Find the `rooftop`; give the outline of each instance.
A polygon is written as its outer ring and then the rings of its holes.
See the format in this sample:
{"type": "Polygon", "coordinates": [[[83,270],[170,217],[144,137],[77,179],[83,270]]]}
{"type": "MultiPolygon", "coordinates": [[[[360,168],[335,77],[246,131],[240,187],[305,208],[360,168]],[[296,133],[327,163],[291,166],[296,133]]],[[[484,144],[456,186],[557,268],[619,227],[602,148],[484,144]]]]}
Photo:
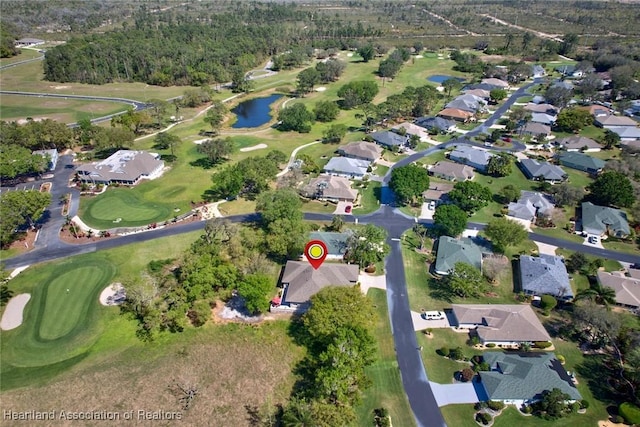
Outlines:
{"type": "Polygon", "coordinates": [[[351,183],[347,178],[336,176],[322,174],[315,178],[311,179],[308,185],[304,187],[304,191],[308,197],[315,197],[331,199],[336,199],[355,200],[358,194],[357,190],[351,188],[351,183]]]}
{"type": "Polygon", "coordinates": [[[465,181],[471,179],[475,176],[473,169],[469,166],[457,163],[446,161],[439,161],[429,169],[430,173],[437,175],[441,175],[449,177],[454,179],[458,181],[465,181]]]}
{"type": "Polygon", "coordinates": [[[601,235],[608,231],[617,234],[628,235],[630,231],[626,215],[623,211],[613,208],[595,205],[590,202],[584,202],[582,205],[582,221],[583,231],[589,234],[597,235],[601,235]]]}
{"type": "Polygon", "coordinates": [[[592,139],[578,135],[575,135],[567,137],[558,140],[557,144],[563,147],[567,150],[580,150],[586,147],[588,149],[600,149],[602,146],[592,139]]]}
{"type": "Polygon", "coordinates": [[[490,158],[494,155],[489,152],[472,146],[466,145],[457,145],[455,149],[450,153],[449,157],[453,160],[457,161],[461,163],[468,163],[474,165],[480,165],[481,167],[485,167],[488,165],[490,158]]]}
{"type": "Polygon", "coordinates": [[[602,160],[582,153],[574,152],[566,152],[558,154],[559,159],[562,164],[568,167],[578,166],[588,170],[602,170],[605,166],[606,162],[602,160]]]}
{"type": "Polygon", "coordinates": [[[435,271],[439,274],[447,274],[454,269],[456,263],[461,262],[472,266],[480,270],[482,261],[482,254],[480,249],[471,239],[467,238],[455,239],[448,236],[441,236],[438,241],[437,254],[435,266],[435,271]]]}
{"type": "Polygon", "coordinates": [[[383,149],[378,145],[374,143],[363,141],[359,141],[357,142],[353,142],[341,147],[338,151],[343,154],[349,156],[359,157],[373,161],[377,159],[381,156],[383,149]]]}
{"type": "Polygon", "coordinates": [[[283,300],[284,303],[302,304],[308,302],[310,298],[322,289],[329,286],[354,286],[358,280],[359,269],[357,265],[342,264],[325,262],[316,270],[307,261],[287,261],[281,282],[287,285],[283,300]]]}
{"type": "Polygon", "coordinates": [[[541,162],[531,159],[524,159],[519,162],[525,170],[526,174],[528,174],[530,178],[543,178],[549,181],[561,181],[565,179],[567,175],[561,168],[548,162],[541,162]]]}
{"type": "Polygon", "coordinates": [[[365,174],[370,163],[368,160],[357,159],[344,157],[332,157],[329,161],[325,166],[323,170],[330,172],[342,173],[352,175],[357,175],[361,176],[365,174]]]}
{"type": "Polygon", "coordinates": [[[611,273],[599,270],[597,273],[597,278],[600,284],[614,289],[616,294],[616,302],[619,304],[634,307],[640,307],[640,278],[628,277],[622,273],[618,272],[611,273]]]}
{"type": "Polygon", "coordinates": [[[148,175],[164,165],[162,161],[158,159],[156,155],[143,151],[123,150],[119,150],[107,158],[101,161],[83,165],[77,168],[81,175],[88,176],[97,181],[135,181],[144,175],[148,175]]]}
{"type": "Polygon", "coordinates": [[[403,146],[407,141],[407,136],[402,136],[396,133],[388,131],[379,131],[371,134],[371,137],[378,143],[382,145],[390,147],[393,146],[403,146]]]}
{"type": "Polygon", "coordinates": [[[573,298],[573,294],[565,264],[561,258],[556,256],[544,254],[537,257],[526,255],[520,255],[520,271],[521,283],[523,291],[536,295],[541,295],[548,294],[563,299],[569,299],[573,298]]]}

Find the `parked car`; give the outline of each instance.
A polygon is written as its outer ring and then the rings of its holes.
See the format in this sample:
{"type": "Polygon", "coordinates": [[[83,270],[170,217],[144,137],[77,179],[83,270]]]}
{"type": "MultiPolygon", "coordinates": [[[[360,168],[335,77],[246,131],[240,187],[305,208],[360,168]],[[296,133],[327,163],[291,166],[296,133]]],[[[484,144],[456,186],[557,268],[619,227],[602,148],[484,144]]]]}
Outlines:
{"type": "Polygon", "coordinates": [[[510,142],[512,141],[511,138],[512,137],[504,136],[501,138],[506,142],[510,142]]]}
{"type": "Polygon", "coordinates": [[[493,147],[494,144],[492,142],[486,141],[488,142],[484,142],[484,146],[489,147],[493,147]]]}
{"type": "Polygon", "coordinates": [[[439,311],[427,311],[422,313],[422,318],[426,320],[441,320],[445,319],[445,315],[443,312],[439,311]]]}
{"type": "Polygon", "coordinates": [[[592,235],[593,236],[589,236],[588,241],[588,242],[592,244],[596,244],[600,241],[599,240],[598,236],[592,235]]]}
{"type": "Polygon", "coordinates": [[[352,206],[351,205],[347,205],[345,208],[345,213],[351,213],[352,209],[352,206]]]}
{"type": "Polygon", "coordinates": [[[428,209],[431,210],[435,210],[435,201],[430,201],[428,205],[428,209]]]}

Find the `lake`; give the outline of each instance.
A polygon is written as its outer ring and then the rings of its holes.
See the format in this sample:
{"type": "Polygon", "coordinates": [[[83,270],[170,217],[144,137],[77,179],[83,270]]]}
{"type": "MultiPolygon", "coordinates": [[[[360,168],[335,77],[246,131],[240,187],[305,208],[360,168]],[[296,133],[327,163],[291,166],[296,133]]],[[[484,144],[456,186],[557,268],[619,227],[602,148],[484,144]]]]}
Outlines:
{"type": "Polygon", "coordinates": [[[270,105],[283,96],[279,94],[274,94],[268,97],[256,98],[244,101],[230,111],[237,115],[237,120],[232,126],[232,128],[255,128],[263,125],[271,120],[271,110],[270,105]]]}
{"type": "Polygon", "coordinates": [[[464,82],[465,80],[464,78],[454,77],[455,76],[441,75],[432,75],[427,78],[427,80],[433,82],[438,83],[440,84],[449,79],[455,78],[461,82],[464,82]]]}

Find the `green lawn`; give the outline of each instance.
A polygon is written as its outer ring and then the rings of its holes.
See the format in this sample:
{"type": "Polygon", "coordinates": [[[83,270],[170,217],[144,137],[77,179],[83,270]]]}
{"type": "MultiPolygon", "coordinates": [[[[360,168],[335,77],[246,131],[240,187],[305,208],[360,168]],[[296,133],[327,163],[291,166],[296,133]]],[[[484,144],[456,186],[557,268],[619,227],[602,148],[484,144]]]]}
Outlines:
{"type": "Polygon", "coordinates": [[[366,188],[360,188],[361,182],[356,181],[352,184],[352,188],[358,189],[360,193],[360,207],[355,208],[353,211],[354,214],[361,215],[376,211],[380,206],[379,199],[380,201],[380,190],[382,183],[375,181],[370,181],[366,182],[366,188]]]}
{"type": "Polygon", "coordinates": [[[470,357],[481,352],[473,349],[466,344],[469,337],[467,332],[456,332],[448,327],[444,329],[433,329],[431,336],[427,336],[421,331],[416,333],[418,344],[424,347],[421,354],[427,375],[430,381],[445,384],[451,384],[454,380],[453,376],[455,372],[460,370],[469,365],[468,363],[452,360],[439,355],[436,351],[443,347],[451,349],[461,347],[466,357],[470,357]]]}
{"type": "Polygon", "coordinates": [[[32,59],[43,55],[35,49],[20,49],[20,53],[18,55],[6,58],[0,58],[0,66],[4,66],[10,64],[26,60],[32,59]]]}
{"type": "Polygon", "coordinates": [[[27,96],[9,95],[3,95],[0,107],[0,119],[6,121],[12,121],[29,118],[47,118],[66,123],[70,123],[78,121],[82,119],[90,119],[127,110],[128,105],[123,103],[93,101],[76,99],[46,98],[48,97],[36,98],[27,96]]]}
{"type": "Polygon", "coordinates": [[[356,408],[360,426],[372,425],[372,413],[374,409],[384,407],[388,409],[394,426],[416,426],[402,383],[396,359],[392,334],[388,315],[385,291],[378,289],[370,289],[368,295],[376,306],[377,318],[375,337],[378,345],[377,352],[377,361],[365,370],[372,382],[372,386],[366,389],[361,404],[356,408]]]}

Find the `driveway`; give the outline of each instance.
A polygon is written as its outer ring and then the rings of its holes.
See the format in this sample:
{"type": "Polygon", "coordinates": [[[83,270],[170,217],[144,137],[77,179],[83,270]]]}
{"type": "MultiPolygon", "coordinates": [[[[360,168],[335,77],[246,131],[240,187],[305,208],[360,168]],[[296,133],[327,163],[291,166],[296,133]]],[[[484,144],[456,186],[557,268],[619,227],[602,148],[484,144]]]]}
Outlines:
{"type": "MultiPolygon", "coordinates": [[[[413,311],[411,311],[411,315],[415,331],[419,331],[424,330],[430,328],[447,328],[451,327],[451,326],[446,315],[445,319],[439,320],[426,320],[421,317],[421,313],[413,311]]],[[[428,307],[426,311],[432,311],[434,310],[428,307]]]]}
{"type": "Polygon", "coordinates": [[[429,219],[429,220],[433,219],[433,217],[435,210],[432,210],[428,208],[429,203],[423,203],[421,209],[420,219],[429,219]]]}
{"type": "Polygon", "coordinates": [[[590,236],[588,235],[584,238],[583,245],[596,248],[604,249],[601,238],[598,235],[598,238],[597,243],[590,243],[588,239],[589,239],[590,236]]]}
{"type": "Polygon", "coordinates": [[[376,288],[386,290],[386,276],[382,275],[376,276],[365,273],[361,273],[358,277],[358,281],[360,282],[360,287],[362,292],[366,295],[370,288],[376,288]]]}
{"type": "MultiPolygon", "coordinates": [[[[440,407],[452,404],[462,404],[475,403],[481,400],[488,400],[486,397],[486,393],[481,383],[474,382],[470,383],[440,384],[429,381],[430,384],[439,407],[440,407]]],[[[461,369],[465,366],[461,363],[460,365],[461,369]]]]}

